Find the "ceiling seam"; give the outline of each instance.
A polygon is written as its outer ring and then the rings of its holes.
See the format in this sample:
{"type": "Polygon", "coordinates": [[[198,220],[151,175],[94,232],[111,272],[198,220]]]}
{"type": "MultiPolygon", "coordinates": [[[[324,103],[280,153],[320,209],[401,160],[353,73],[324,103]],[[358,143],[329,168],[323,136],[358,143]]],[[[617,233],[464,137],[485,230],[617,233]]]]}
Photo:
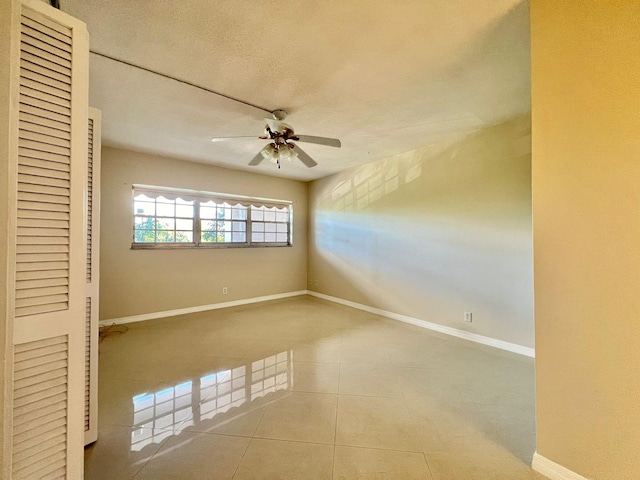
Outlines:
{"type": "Polygon", "coordinates": [[[272,110],[266,108],[255,104],[238,99],[229,95],[224,94],[200,85],[181,79],[132,63],[106,54],[94,50],[90,50],[90,53],[131,67],[135,68],[184,84],[207,92],[224,98],[271,114],[272,110]]]}

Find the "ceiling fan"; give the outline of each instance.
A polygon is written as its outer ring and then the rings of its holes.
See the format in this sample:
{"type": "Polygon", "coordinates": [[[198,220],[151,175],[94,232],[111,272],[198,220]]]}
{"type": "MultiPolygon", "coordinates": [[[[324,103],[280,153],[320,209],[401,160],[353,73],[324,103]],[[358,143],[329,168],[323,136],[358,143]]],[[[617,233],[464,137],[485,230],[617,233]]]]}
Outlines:
{"type": "Polygon", "coordinates": [[[281,161],[286,160],[290,161],[297,158],[309,168],[316,166],[317,162],[311,158],[308,154],[297,145],[291,142],[304,142],[340,148],[342,143],[338,139],[306,135],[297,135],[291,126],[283,122],[288,113],[280,108],[272,112],[272,119],[266,118],[265,133],[263,136],[255,137],[251,136],[217,137],[212,139],[213,142],[223,141],[241,138],[257,138],[270,141],[248,164],[252,166],[256,166],[266,159],[276,164],[280,169],[281,161]]]}

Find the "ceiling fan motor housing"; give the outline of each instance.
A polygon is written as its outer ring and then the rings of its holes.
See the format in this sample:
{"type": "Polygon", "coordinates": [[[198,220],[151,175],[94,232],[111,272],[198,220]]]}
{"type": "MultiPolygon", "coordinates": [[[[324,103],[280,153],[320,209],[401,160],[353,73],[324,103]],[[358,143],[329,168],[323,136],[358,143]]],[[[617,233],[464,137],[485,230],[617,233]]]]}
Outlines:
{"type": "Polygon", "coordinates": [[[287,117],[288,113],[283,109],[277,109],[272,112],[272,116],[275,120],[280,121],[282,121],[287,117]]]}

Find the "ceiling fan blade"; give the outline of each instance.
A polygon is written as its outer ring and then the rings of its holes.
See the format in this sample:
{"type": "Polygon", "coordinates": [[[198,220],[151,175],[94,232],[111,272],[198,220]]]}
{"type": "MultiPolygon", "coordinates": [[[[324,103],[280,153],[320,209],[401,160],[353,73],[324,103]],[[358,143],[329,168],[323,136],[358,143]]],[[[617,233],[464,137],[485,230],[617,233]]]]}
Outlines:
{"type": "Polygon", "coordinates": [[[251,136],[242,136],[222,137],[215,137],[210,140],[215,143],[238,139],[244,139],[248,138],[259,139],[265,139],[266,137],[263,138],[258,136],[253,135],[251,136]]]}
{"type": "Polygon", "coordinates": [[[294,144],[290,144],[293,145],[293,150],[297,153],[298,157],[307,167],[311,168],[317,165],[317,162],[315,161],[305,152],[298,146],[294,144]]]}
{"type": "Polygon", "coordinates": [[[261,163],[264,159],[265,158],[262,154],[263,151],[267,149],[270,145],[267,145],[250,161],[248,165],[252,166],[256,166],[261,163]]]}
{"type": "Polygon", "coordinates": [[[318,144],[332,147],[341,148],[341,141],[338,139],[306,135],[294,135],[297,137],[297,141],[318,144]]]}

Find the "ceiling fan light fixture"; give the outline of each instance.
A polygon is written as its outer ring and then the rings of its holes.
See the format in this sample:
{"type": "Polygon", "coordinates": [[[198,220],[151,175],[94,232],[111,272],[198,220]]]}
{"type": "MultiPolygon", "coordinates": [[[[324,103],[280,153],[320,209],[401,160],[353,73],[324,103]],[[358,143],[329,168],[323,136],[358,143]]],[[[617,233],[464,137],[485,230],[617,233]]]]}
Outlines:
{"type": "Polygon", "coordinates": [[[283,144],[281,145],[280,145],[278,150],[279,154],[278,155],[280,160],[288,160],[290,161],[297,156],[296,152],[287,144],[283,144]]]}
{"type": "Polygon", "coordinates": [[[265,148],[261,151],[262,156],[267,160],[268,160],[273,163],[277,163],[278,157],[278,149],[277,149],[275,144],[271,143],[265,148]]]}

